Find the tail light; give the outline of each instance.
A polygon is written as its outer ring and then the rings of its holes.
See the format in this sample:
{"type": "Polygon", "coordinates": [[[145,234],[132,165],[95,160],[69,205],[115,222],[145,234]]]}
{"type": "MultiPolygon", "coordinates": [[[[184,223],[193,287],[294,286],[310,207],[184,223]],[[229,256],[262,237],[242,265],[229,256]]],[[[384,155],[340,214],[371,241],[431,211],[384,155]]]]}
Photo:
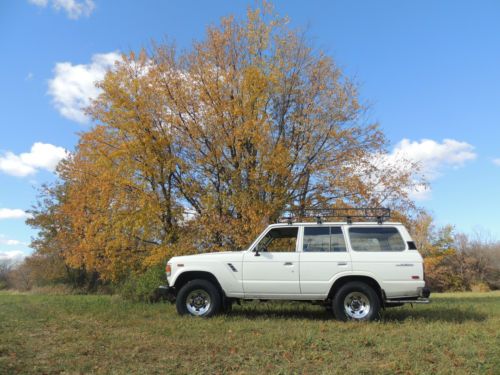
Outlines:
{"type": "Polygon", "coordinates": [[[166,265],[166,269],[165,269],[167,277],[171,275],[171,266],[172,265],[168,264],[166,265]]]}

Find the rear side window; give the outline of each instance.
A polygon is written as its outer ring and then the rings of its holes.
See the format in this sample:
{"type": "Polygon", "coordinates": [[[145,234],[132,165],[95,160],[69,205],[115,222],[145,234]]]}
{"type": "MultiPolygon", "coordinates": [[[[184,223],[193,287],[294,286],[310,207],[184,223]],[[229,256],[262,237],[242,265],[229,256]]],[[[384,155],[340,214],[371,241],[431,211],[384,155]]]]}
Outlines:
{"type": "Polygon", "coordinates": [[[326,227],[323,226],[319,227],[304,227],[304,237],[303,252],[346,252],[346,247],[342,231],[340,227],[326,227]]]}
{"type": "Polygon", "coordinates": [[[379,252],[390,251],[403,251],[406,247],[404,242],[398,230],[393,227],[378,227],[370,228],[367,227],[363,228],[349,228],[349,235],[352,248],[355,251],[379,252]]]}

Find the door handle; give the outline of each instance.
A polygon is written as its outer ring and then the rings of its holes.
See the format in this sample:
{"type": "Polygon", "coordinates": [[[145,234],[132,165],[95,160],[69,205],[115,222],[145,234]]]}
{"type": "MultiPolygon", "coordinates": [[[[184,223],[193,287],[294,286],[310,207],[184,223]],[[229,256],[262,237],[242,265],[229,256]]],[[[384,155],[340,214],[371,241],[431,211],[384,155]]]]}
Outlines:
{"type": "Polygon", "coordinates": [[[293,266],[293,263],[291,262],[285,262],[284,265],[287,266],[293,266]]]}
{"type": "Polygon", "coordinates": [[[338,262],[338,266],[347,266],[348,263],[346,262],[338,262]]]}

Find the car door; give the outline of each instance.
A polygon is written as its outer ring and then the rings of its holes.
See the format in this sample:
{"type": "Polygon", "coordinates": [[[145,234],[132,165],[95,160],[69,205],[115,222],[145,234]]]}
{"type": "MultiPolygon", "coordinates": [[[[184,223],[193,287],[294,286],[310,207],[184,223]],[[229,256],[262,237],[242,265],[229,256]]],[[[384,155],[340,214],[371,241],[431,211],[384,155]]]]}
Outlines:
{"type": "Polygon", "coordinates": [[[353,271],[372,276],[380,283],[388,298],[415,296],[417,287],[424,286],[422,270],[422,259],[418,251],[410,250],[405,237],[409,237],[399,226],[385,225],[378,225],[354,226],[348,228],[348,238],[350,243],[353,271]]]}
{"type": "Polygon", "coordinates": [[[320,296],[325,297],[327,296],[334,279],[342,273],[349,273],[352,268],[350,254],[347,250],[344,234],[341,226],[333,226],[320,224],[316,226],[303,226],[302,245],[300,255],[300,285],[302,295],[314,297],[320,296]]]}
{"type": "Polygon", "coordinates": [[[286,299],[292,295],[300,296],[299,275],[299,255],[297,251],[297,247],[298,227],[288,226],[270,228],[267,232],[255,246],[244,254],[243,261],[243,286],[245,298],[282,298],[286,299]]]}

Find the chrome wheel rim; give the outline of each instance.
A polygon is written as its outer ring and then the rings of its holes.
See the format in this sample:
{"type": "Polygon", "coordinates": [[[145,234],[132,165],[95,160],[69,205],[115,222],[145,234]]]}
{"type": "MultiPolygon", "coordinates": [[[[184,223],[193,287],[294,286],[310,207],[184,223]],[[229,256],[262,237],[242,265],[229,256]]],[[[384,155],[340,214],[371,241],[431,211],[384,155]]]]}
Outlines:
{"type": "Polygon", "coordinates": [[[186,307],[190,314],[198,316],[204,315],[210,309],[211,303],[211,298],[208,292],[202,289],[197,289],[190,292],[187,297],[186,302],[186,307]]]}
{"type": "Polygon", "coordinates": [[[351,292],[345,297],[344,302],[344,308],[345,312],[351,319],[355,319],[357,320],[365,318],[369,313],[371,309],[370,301],[368,297],[364,293],[360,292],[351,292]]]}

